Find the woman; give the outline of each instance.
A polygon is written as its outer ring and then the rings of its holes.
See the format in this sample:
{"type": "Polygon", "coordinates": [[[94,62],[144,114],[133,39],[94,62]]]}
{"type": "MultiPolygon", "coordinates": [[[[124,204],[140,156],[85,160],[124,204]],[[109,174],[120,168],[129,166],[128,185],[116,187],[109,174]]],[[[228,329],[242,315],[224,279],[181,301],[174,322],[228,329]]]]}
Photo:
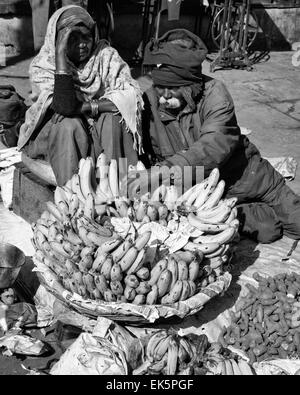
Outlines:
{"type": "Polygon", "coordinates": [[[99,40],[96,25],[90,15],[80,6],[66,6],[55,12],[49,21],[44,44],[40,51],[31,64],[29,73],[32,85],[32,96],[35,103],[27,110],[25,122],[21,128],[18,145],[29,157],[44,159],[50,162],[58,185],[64,185],[78,169],[78,162],[82,157],[91,156],[96,159],[103,149],[108,158],[126,157],[129,164],[135,164],[141,151],[140,120],[143,103],[139,86],[131,76],[129,67],[121,58],[116,50],[104,40],[99,40]]]}

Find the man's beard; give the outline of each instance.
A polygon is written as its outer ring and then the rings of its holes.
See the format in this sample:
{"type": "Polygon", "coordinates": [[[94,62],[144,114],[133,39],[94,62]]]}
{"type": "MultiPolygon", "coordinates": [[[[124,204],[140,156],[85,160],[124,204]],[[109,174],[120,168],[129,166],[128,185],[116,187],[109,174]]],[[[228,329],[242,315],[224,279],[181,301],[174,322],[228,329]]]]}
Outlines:
{"type": "Polygon", "coordinates": [[[159,98],[159,103],[165,107],[165,108],[170,109],[180,109],[182,105],[182,102],[178,99],[173,97],[169,99],[165,99],[163,96],[159,98]]]}

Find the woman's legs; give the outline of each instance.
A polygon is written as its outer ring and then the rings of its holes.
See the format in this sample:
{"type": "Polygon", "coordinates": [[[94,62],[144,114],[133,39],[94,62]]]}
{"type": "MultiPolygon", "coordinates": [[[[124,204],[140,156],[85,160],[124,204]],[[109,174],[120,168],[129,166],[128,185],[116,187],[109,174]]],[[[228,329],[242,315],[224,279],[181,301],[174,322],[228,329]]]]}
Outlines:
{"type": "Polygon", "coordinates": [[[90,143],[89,138],[82,121],[78,118],[65,118],[56,124],[52,124],[48,140],[48,159],[56,176],[57,184],[60,186],[64,185],[78,170],[79,159],[88,157],[90,150],[90,143]]]}
{"type": "MultiPolygon", "coordinates": [[[[97,122],[96,126],[98,143],[94,143],[95,148],[97,148],[96,145],[101,145],[100,146],[104,151],[106,155],[108,160],[113,159],[126,158],[128,165],[132,164],[135,165],[138,160],[138,156],[137,152],[133,149],[133,138],[132,134],[127,132],[124,127],[123,123],[121,121],[121,116],[110,113],[102,113],[97,122]]],[[[95,155],[98,154],[96,149],[95,155]]]]}

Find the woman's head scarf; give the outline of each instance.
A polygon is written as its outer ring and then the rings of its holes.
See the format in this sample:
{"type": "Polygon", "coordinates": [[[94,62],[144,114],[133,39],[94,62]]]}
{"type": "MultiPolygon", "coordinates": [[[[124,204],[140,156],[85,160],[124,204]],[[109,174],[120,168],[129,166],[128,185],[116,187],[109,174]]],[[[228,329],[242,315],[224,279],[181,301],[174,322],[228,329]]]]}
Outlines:
{"type": "Polygon", "coordinates": [[[152,39],[146,46],[145,51],[143,65],[152,67],[152,78],[155,85],[168,86],[183,86],[190,85],[194,83],[201,83],[202,79],[202,65],[207,53],[207,49],[204,43],[199,37],[187,30],[183,29],[175,29],[169,31],[158,39],[152,39]]]}
{"type": "Polygon", "coordinates": [[[91,16],[82,7],[70,5],[59,9],[53,14],[48,23],[44,44],[39,53],[33,60],[30,66],[29,72],[32,88],[32,96],[33,103],[26,113],[25,123],[21,127],[18,145],[19,150],[27,143],[35,129],[39,126],[52,102],[54,89],[55,69],[55,51],[56,35],[58,30],[67,26],[71,27],[82,24],[92,30],[94,34],[94,48],[90,58],[83,68],[77,68],[72,62],[68,61],[70,70],[72,74],[77,97],[80,102],[104,98],[111,100],[117,107],[128,132],[132,132],[134,139],[134,147],[137,151],[142,152],[140,131],[141,117],[141,112],[143,105],[141,90],[137,82],[132,78],[128,64],[120,57],[117,51],[108,44],[106,40],[99,40],[96,26],[91,16]]]}

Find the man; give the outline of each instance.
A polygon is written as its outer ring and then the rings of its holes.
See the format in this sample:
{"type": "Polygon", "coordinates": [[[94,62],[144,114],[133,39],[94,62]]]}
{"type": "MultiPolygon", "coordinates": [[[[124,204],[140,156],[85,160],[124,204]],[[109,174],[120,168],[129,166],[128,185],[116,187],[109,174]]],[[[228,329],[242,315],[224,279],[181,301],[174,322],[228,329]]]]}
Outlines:
{"type": "Polygon", "coordinates": [[[159,39],[151,41],[146,47],[144,59],[144,67],[151,67],[153,86],[144,93],[145,107],[143,121],[144,151],[151,159],[148,165],[156,165],[179,166],[183,168],[187,166],[204,166],[204,174],[206,178],[214,167],[218,167],[222,178],[226,183],[225,197],[238,197],[238,214],[240,221],[240,231],[259,242],[269,243],[279,238],[284,234],[293,239],[300,239],[300,198],[286,185],[283,177],[265,160],[261,156],[257,148],[240,131],[235,114],[232,98],[223,83],[202,74],[201,65],[206,56],[207,50],[201,39],[185,29],[176,29],[168,32],[159,39]]]}

